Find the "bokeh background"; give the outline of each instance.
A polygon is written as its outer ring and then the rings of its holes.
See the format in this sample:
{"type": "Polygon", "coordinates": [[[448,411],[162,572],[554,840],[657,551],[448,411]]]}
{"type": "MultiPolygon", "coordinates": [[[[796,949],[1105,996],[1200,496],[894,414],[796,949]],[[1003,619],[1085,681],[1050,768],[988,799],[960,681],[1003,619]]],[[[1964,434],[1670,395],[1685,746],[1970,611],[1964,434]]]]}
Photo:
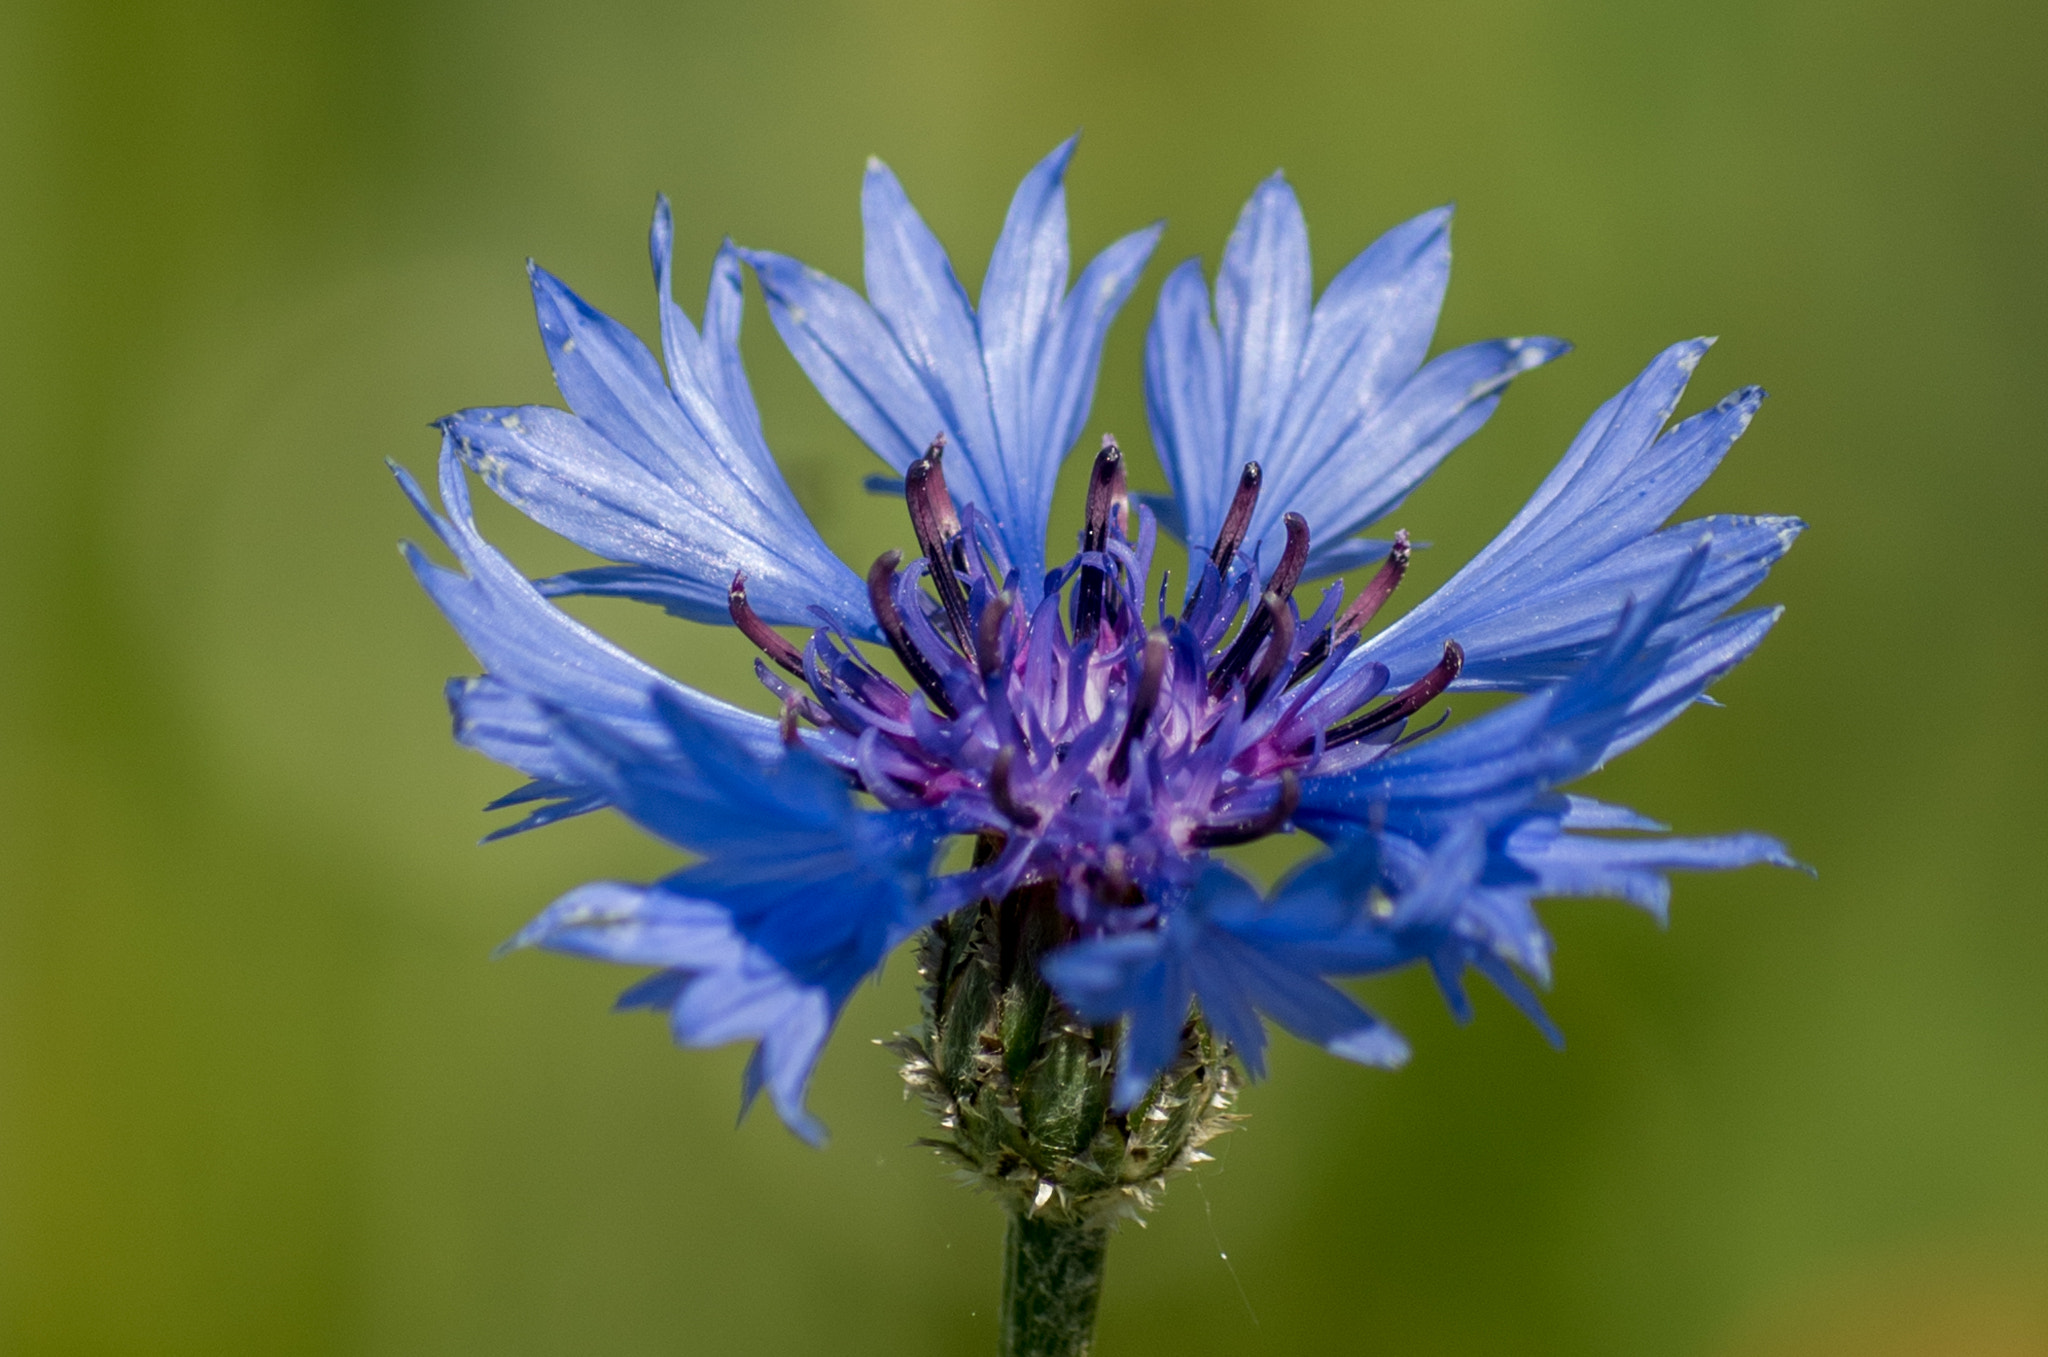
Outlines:
{"type": "MultiPolygon", "coordinates": [[[[515,779],[449,743],[438,685],[472,664],[403,572],[392,542],[419,533],[381,463],[430,464],[429,419],[465,404],[553,399],[520,272],[530,253],[645,333],[653,326],[643,238],[654,192],[672,195],[688,305],[723,233],[858,277],[858,174],[879,152],[976,280],[1018,175],[1076,125],[1088,129],[1070,184],[1077,251],[1165,215],[1163,251],[1113,334],[1094,421],[1147,459],[1138,358],[1158,278],[1181,256],[1215,256],[1250,186],[1283,164],[1307,203],[1321,280],[1394,221],[1455,198],[1457,266],[1439,343],[1530,331],[1570,336],[1579,352],[1532,377],[1400,514],[1431,550],[1417,583],[1439,581],[1511,514],[1590,410],[1670,339],[1720,332],[1688,408],[1752,380],[1777,392],[1697,508],[1802,513],[1816,526],[1760,594],[1791,612],[1721,698],[1598,778],[1600,790],[1698,832],[1768,827],[1821,870],[1683,880],[1669,932],[1616,904],[1558,904],[1560,1056],[1495,998],[1462,1030],[1414,976],[1367,987],[1418,1049],[1403,1073],[1360,1072],[1283,1039],[1245,1129],[1114,1251],[1099,1348],[1108,1354],[2035,1354],[2048,1352],[2048,920],[2044,902],[2044,368],[2048,368],[2048,8],[2027,4],[1569,2],[864,4],[8,3],[0,15],[0,1349],[30,1354],[968,1353],[991,1350],[1000,1219],[909,1143],[921,1130],[876,1039],[913,1015],[904,958],[850,1008],[813,1097],[836,1139],[814,1153],[763,1114],[733,1129],[740,1052],[678,1053],[655,1020],[606,1012],[623,973],[491,948],[571,883],[663,871],[664,850],[601,818],[483,849],[480,805],[515,779]]],[[[771,438],[826,536],[862,560],[903,536],[896,509],[859,491],[871,461],[806,386],[753,301],[747,349],[771,438]]],[[[621,605],[582,612],[692,683],[751,691],[734,638],[621,605]]],[[[492,503],[485,525],[536,573],[576,556],[492,503]]]]}

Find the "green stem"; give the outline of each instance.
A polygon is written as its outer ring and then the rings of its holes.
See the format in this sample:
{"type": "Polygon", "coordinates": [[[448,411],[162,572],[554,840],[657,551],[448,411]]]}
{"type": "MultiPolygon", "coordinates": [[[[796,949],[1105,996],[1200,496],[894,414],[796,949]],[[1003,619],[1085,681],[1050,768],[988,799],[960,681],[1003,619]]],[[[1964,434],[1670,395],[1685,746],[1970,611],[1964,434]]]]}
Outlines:
{"type": "Polygon", "coordinates": [[[1094,1324],[1104,1273],[1108,1240],[1107,1225],[1051,1221],[1012,1213],[1005,1244],[1000,1357],[1086,1357],[1092,1346],[1094,1324]]]}

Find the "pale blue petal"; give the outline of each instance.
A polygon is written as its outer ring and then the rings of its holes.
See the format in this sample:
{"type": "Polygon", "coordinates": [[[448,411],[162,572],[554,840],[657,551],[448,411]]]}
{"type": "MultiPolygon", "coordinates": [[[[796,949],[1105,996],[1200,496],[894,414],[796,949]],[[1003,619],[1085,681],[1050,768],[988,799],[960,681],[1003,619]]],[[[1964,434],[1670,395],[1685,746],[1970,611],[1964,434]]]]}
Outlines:
{"type": "Polygon", "coordinates": [[[1311,314],[1312,282],[1307,230],[1297,197],[1278,171],[1259,185],[1242,211],[1224,252],[1216,287],[1216,319],[1226,361],[1225,415],[1228,463],[1235,465],[1268,458],[1269,445],[1285,418],[1307,340],[1311,314]]]}
{"type": "Polygon", "coordinates": [[[674,610],[701,622],[728,623],[727,593],[735,573],[747,574],[749,597],[756,611],[772,623],[813,625],[812,606],[822,606],[858,635],[874,632],[861,583],[825,546],[806,519],[770,513],[737,482],[716,471],[700,475],[649,471],[576,414],[536,405],[514,409],[472,409],[449,417],[440,425],[463,461],[477,471],[491,489],[533,519],[598,555],[673,576],[674,610]]]}
{"type": "Polygon", "coordinates": [[[602,437],[653,475],[671,474],[691,469],[676,453],[691,439],[681,412],[670,397],[658,363],[637,337],[623,325],[590,306],[546,270],[529,261],[528,270],[541,336],[558,389],[571,407],[602,437]]]}
{"type": "Polygon", "coordinates": [[[1260,462],[1265,482],[1246,541],[1276,540],[1283,517],[1297,512],[1307,520],[1313,544],[1308,576],[1332,574],[1360,560],[1345,540],[1390,511],[1458,445],[1487,420],[1512,377],[1565,353],[1570,346],[1548,338],[1499,340],[1465,347],[1423,365],[1449,273],[1448,208],[1426,213],[1389,231],[1340,272],[1311,311],[1307,233],[1292,189],[1277,174],[1258,188],[1240,216],[1217,279],[1212,326],[1198,262],[1190,261],[1169,278],[1147,341],[1147,410],[1170,482],[1183,506],[1188,541],[1198,550],[1212,542],[1246,461],[1260,462]]]}
{"type": "MultiPolygon", "coordinates": [[[[1290,504],[1308,520],[1313,542],[1340,545],[1345,538],[1389,513],[1458,446],[1490,418],[1513,378],[1570,351],[1562,340],[1536,337],[1483,341],[1445,353],[1430,362],[1338,440],[1324,460],[1261,497],[1262,516],[1279,517],[1290,504]]],[[[1312,577],[1336,572],[1333,552],[1315,552],[1306,571],[1312,577]]],[[[1294,474],[1295,458],[1278,464],[1294,474]]]]}
{"type": "Polygon", "coordinates": [[[1012,452],[1035,446],[1033,419],[1035,376],[1046,337],[1067,285],[1070,265],[1063,177],[1078,142],[1078,134],[1061,143],[1027,174],[1016,190],[986,272],[979,297],[979,338],[995,423],[1003,448],[1012,452]]]}
{"type": "Polygon", "coordinates": [[[1396,684],[1412,681],[1437,661],[1446,640],[1459,640],[1468,658],[1459,686],[1518,691],[1561,680],[1606,640],[1623,600],[1647,594],[1704,540],[1708,545],[1707,566],[1666,625],[1666,640],[1701,627],[1753,590],[1805,529],[1795,518],[1720,516],[1677,525],[1640,539],[1559,578],[1529,578],[1511,573],[1485,585],[1451,594],[1448,586],[1367,644],[1374,660],[1387,665],[1396,684]]]}
{"type": "Polygon", "coordinates": [[[915,210],[892,171],[871,160],[862,189],[866,299],[787,256],[743,250],[759,277],[777,328],[821,394],[871,448],[900,472],[943,433],[949,441],[944,473],[955,504],[974,504],[988,520],[1020,575],[1027,602],[1035,603],[1042,587],[1049,508],[1060,465],[1085,424],[1106,328],[1132,288],[1159,234],[1156,226],[1118,241],[1091,262],[1071,292],[1062,295],[1069,266],[1062,178],[1074,146],[1069,140],[1034,167],[1016,193],[985,282],[982,314],[971,305],[942,246],[915,210]]]}
{"type": "MultiPolygon", "coordinates": [[[[1034,379],[1032,434],[1014,456],[1019,490],[1040,530],[1030,541],[1043,542],[1060,465],[1081,435],[1092,406],[1103,346],[1110,325],[1130,295],[1164,228],[1155,224],[1112,243],[1089,263],[1060,307],[1046,338],[1034,379]]],[[[1042,574],[1043,550],[1030,558],[1042,574]]],[[[1032,573],[1013,553],[1014,563],[1032,573]]],[[[985,333],[992,327],[984,320],[985,333]]]]}
{"type": "Polygon", "coordinates": [[[1132,292],[1164,229],[1157,223],[1116,240],[1091,260],[1062,302],[1047,335],[1034,378],[1034,416],[1031,439],[1024,446],[1035,450],[1040,462],[1041,487],[1048,492],[1060,463],[1082,434],[1095,391],[1102,349],[1109,327],[1132,292]]]}
{"type": "Polygon", "coordinates": [[[879,160],[871,159],[863,182],[864,280],[866,295],[937,406],[955,446],[949,450],[948,480],[955,478],[952,464],[963,460],[972,467],[982,497],[974,500],[1000,524],[1017,522],[1020,510],[1015,489],[1005,471],[981,355],[981,337],[974,310],[940,242],[915,210],[892,171],[879,160]]]}
{"type": "MultiPolygon", "coordinates": [[[[776,723],[680,685],[625,653],[556,608],[475,530],[461,464],[450,442],[444,440],[440,464],[440,489],[447,516],[435,512],[421,488],[403,468],[392,467],[403,489],[438,537],[456,557],[460,573],[434,564],[409,543],[405,552],[417,577],[488,672],[493,685],[476,696],[505,708],[507,691],[610,725],[631,738],[659,739],[664,728],[654,712],[653,693],[660,692],[744,746],[766,753],[780,745],[776,723]]],[[[552,752],[544,759],[510,763],[535,777],[555,777],[560,769],[552,752]]],[[[537,744],[554,752],[556,741],[542,737],[537,744]]],[[[510,720],[509,710],[501,710],[499,720],[510,720]]]]}
{"type": "Polygon", "coordinates": [[[1673,634],[1694,629],[1753,589],[1805,526],[1793,518],[1720,516],[1658,532],[1662,524],[1709,475],[1752,419],[1763,392],[1749,387],[1659,435],[1709,341],[1691,341],[1666,350],[1631,385],[1596,412],[1557,466],[1507,528],[1436,593],[1356,652],[1348,664],[1386,663],[1396,684],[1413,680],[1435,663],[1445,640],[1458,639],[1469,658],[1459,686],[1525,690],[1562,677],[1606,636],[1627,599],[1638,595],[1703,538],[1711,539],[1709,558],[1691,593],[1668,619],[1673,634]]]}
{"type": "MultiPolygon", "coordinates": [[[[936,435],[956,433],[880,316],[856,291],[793,258],[765,251],[740,249],[740,255],[756,273],[777,330],[819,393],[865,444],[899,473],[923,454],[936,435]]],[[[970,466],[946,470],[957,497],[975,499],[981,489],[970,466]]]]}
{"type": "Polygon", "coordinates": [[[1626,830],[1660,832],[1668,830],[1670,826],[1644,816],[1629,808],[1610,804],[1575,794],[1564,796],[1564,807],[1560,822],[1564,828],[1582,830],[1626,830]]]}
{"type": "MultiPolygon", "coordinates": [[[[1364,565],[1376,565],[1385,559],[1393,544],[1388,540],[1360,537],[1338,539],[1326,549],[1312,548],[1310,562],[1304,574],[1311,577],[1340,574],[1364,565]]],[[[1417,548],[1427,544],[1412,544],[1417,548]]]]}
{"type": "Polygon", "coordinates": [[[671,370],[666,384],[652,355],[628,329],[588,305],[544,269],[530,268],[537,316],[558,385],[574,413],[542,407],[472,409],[441,421],[466,461],[500,494],[537,520],[602,556],[677,575],[676,595],[690,598],[684,614],[708,623],[729,621],[723,598],[736,572],[748,574],[757,611],[773,622],[808,624],[812,606],[823,606],[850,629],[871,631],[860,580],[829,551],[792,495],[765,446],[737,353],[738,264],[725,250],[713,268],[710,339],[699,335],[670,297],[672,229],[665,201],[659,203],[649,241],[659,287],[663,345],[671,370]]]}
{"type": "Polygon", "coordinates": [[[1508,835],[1502,848],[1506,855],[1536,878],[1535,892],[1544,895],[1619,898],[1641,907],[1662,921],[1667,917],[1670,887],[1664,873],[1676,870],[1720,871],[1765,864],[1791,868],[1799,866],[1778,840],[1762,834],[1749,833],[1709,837],[1596,837],[1562,832],[1558,821],[1538,816],[1508,835]]]}
{"type": "Polygon", "coordinates": [[[1275,459],[1270,485],[1296,488],[1367,412],[1378,409],[1417,372],[1427,354],[1449,280],[1449,207],[1425,213],[1384,233],[1332,279],[1315,306],[1295,388],[1275,447],[1309,454],[1275,459]]]}
{"type": "MultiPolygon", "coordinates": [[[[1172,272],[1163,285],[1146,344],[1146,391],[1148,419],[1159,457],[1180,508],[1178,535],[1196,550],[1206,549],[1218,533],[1241,467],[1227,465],[1223,345],[1211,318],[1209,296],[1199,259],[1189,259],[1172,272]]],[[[1176,525],[1163,515],[1161,524],[1175,530],[1176,525]]]]}

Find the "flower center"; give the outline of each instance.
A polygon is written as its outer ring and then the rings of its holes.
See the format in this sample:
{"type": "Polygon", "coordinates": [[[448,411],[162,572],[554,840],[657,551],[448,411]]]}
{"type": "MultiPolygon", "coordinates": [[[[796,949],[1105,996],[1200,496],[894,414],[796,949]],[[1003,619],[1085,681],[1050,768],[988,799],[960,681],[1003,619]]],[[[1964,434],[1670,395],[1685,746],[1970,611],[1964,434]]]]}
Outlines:
{"type": "Polygon", "coordinates": [[[1262,486],[1259,465],[1247,464],[1222,527],[1177,615],[1168,613],[1163,575],[1150,624],[1143,616],[1157,527],[1149,510],[1132,506],[1120,447],[1107,437],[1091,471],[1078,553],[1047,576],[1040,603],[1029,607],[996,535],[976,505],[957,509],[946,489],[941,438],[906,473],[904,494],[920,557],[884,553],[867,574],[875,623],[910,681],[908,687],[880,671],[826,615],[802,650],[764,624],[747,604],[744,575],[734,577],[729,596],[733,621],[797,686],[757,660],[756,673],[783,703],[785,739],[812,725],[818,748],[882,803],[906,808],[944,805],[966,830],[1001,837],[1014,880],[1056,877],[1097,902],[1128,905],[1139,885],[1180,878],[1199,851],[1249,841],[1283,829],[1299,802],[1301,775],[1343,771],[1379,757],[1403,741],[1407,722],[1457,677],[1464,653],[1453,641],[1431,673],[1381,702],[1387,671],[1373,662],[1347,664],[1368,625],[1399,584],[1410,557],[1405,531],[1367,585],[1345,607],[1341,582],[1329,586],[1307,619],[1293,601],[1311,546],[1306,520],[1290,512],[1280,559],[1265,574],[1243,540],[1262,486]]]}

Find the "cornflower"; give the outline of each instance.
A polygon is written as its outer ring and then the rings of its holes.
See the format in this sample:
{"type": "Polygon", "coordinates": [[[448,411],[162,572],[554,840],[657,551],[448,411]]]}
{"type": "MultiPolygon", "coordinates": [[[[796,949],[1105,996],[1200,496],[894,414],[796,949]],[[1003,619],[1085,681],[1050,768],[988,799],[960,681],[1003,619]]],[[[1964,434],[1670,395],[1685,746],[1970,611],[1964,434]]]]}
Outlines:
{"type": "Polygon", "coordinates": [[[1122,237],[1070,278],[1063,187],[1071,139],[1024,177],[974,303],[890,170],[871,160],[863,188],[866,296],[782,254],[721,247],[698,328],[672,299],[670,209],[659,201],[651,234],[663,360],[541,268],[530,269],[543,342],[568,407],[471,408],[443,420],[438,510],[402,468],[398,478],[460,570],[405,547],[415,573],[485,668],[448,688],[457,739],[529,777],[493,806],[527,810],[494,838],[609,806],[698,860],[658,882],[582,885],[547,908],[510,943],[657,969],[618,1002],[663,1011],[683,1046],[753,1041],[741,1105],[764,1091],[785,1125],[814,1143],[825,1133],[804,1102],[809,1076],[851,992],[917,936],[924,1021],[893,1043],[940,1126],[931,1144],[1009,1206],[1004,1351],[1084,1352],[1111,1222],[1137,1213],[1229,1123],[1238,1077],[1263,1074],[1267,1021],[1362,1065],[1399,1066],[1407,1043],[1332,980],[1425,963],[1462,1020],[1466,971],[1478,971],[1559,1042],[1532,985],[1550,981],[1550,942],[1531,902],[1552,895],[1616,896],[1664,918],[1670,871],[1792,862],[1762,834],[1678,838],[1642,815],[1560,790],[1674,719],[1763,640],[1779,610],[1733,611],[1802,530],[1795,518],[1722,515],[1666,525],[1749,424],[1763,393],[1751,387],[1673,425],[1673,411],[1708,341],[1673,344],[1592,417],[1516,519],[1440,589],[1375,631],[1411,560],[1408,536],[1362,537],[1492,414],[1512,378],[1568,350],[1554,338],[1493,339],[1426,358],[1449,275],[1448,209],[1395,226],[1313,295],[1306,227],[1293,189],[1277,174],[1257,187],[1227,244],[1212,292],[1196,259],[1166,280],[1145,347],[1148,415],[1170,494],[1134,494],[1119,442],[1101,438],[1072,554],[1047,564],[1054,479],[1085,427],[1105,335],[1158,242],[1159,225],[1122,237]],[[771,458],[739,354],[743,269],[753,270],[782,338],[824,398],[892,472],[869,481],[905,503],[910,545],[855,571],[826,547],[771,458]],[[779,716],[759,715],[660,675],[558,608],[562,595],[629,597],[745,634],[779,716]],[[610,563],[531,582],[477,532],[467,472],[526,514],[610,563]],[[1295,831],[1324,846],[1267,893],[1217,851],[1295,831]],[[1506,689],[1525,697],[1443,733],[1439,699],[1452,688],[1506,689]],[[1189,548],[1183,587],[1154,570],[1162,528],[1189,548]],[[1361,589],[1309,581],[1367,569],[1361,589]],[[947,847],[965,839],[972,861],[943,870],[947,847]]]}

